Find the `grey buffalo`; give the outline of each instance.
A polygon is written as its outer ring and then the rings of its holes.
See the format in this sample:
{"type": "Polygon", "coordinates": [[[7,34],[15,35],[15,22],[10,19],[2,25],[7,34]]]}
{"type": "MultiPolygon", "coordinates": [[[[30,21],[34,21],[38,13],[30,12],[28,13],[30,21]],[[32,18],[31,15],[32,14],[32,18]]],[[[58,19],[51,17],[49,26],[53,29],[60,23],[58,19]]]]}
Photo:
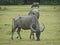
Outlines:
{"type": "Polygon", "coordinates": [[[39,20],[40,15],[39,10],[36,8],[32,8],[28,14],[29,15],[35,15],[39,20]]]}
{"type": "Polygon", "coordinates": [[[39,7],[39,3],[38,2],[34,2],[31,7],[31,8],[36,7],[40,8],[39,7]]]}
{"type": "Polygon", "coordinates": [[[18,28],[17,32],[18,36],[16,37],[19,37],[21,40],[21,35],[20,34],[21,28],[26,30],[29,29],[31,30],[30,39],[33,34],[33,39],[34,37],[34,33],[36,33],[36,36],[37,40],[40,40],[40,33],[44,31],[45,25],[43,29],[44,30],[40,30],[40,29],[39,25],[38,20],[35,15],[31,15],[33,16],[19,16],[13,19],[14,20],[14,24],[12,28],[12,35],[11,39],[13,40],[13,35],[16,29],[17,28],[18,28]]]}

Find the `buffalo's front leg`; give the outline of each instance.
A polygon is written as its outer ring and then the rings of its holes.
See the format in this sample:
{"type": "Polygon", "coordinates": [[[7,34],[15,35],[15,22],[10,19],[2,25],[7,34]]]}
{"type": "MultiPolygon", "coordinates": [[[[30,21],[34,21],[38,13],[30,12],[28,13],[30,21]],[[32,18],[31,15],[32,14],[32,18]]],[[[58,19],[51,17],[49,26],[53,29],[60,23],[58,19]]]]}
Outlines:
{"type": "Polygon", "coordinates": [[[41,32],[40,31],[36,31],[36,35],[37,41],[40,41],[40,36],[41,32]]]}

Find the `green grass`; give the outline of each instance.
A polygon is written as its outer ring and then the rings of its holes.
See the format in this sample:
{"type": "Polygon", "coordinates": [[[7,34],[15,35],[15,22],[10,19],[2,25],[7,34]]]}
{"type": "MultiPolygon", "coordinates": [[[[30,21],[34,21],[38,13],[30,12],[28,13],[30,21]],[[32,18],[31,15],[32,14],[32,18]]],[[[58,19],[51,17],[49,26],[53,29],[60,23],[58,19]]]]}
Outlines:
{"type": "Polygon", "coordinates": [[[14,36],[14,40],[11,40],[11,33],[12,23],[12,19],[17,16],[20,15],[28,15],[28,11],[29,12],[31,8],[30,9],[31,5],[20,5],[16,6],[0,6],[1,7],[3,8],[1,9],[0,10],[0,45],[60,45],[60,5],[55,5],[57,6],[51,5],[47,6],[49,5],[40,5],[39,11],[40,9],[40,15],[39,22],[41,25],[43,27],[41,23],[42,21],[44,23],[46,27],[44,32],[41,33],[41,38],[40,36],[41,41],[30,40],[29,38],[30,30],[27,31],[22,29],[21,34],[21,35],[23,39],[19,40],[21,39],[16,39],[17,33],[15,32],[14,36]],[[4,8],[4,7],[6,7],[5,11],[4,8]],[[7,25],[6,26],[6,24],[7,24],[7,25]]]}

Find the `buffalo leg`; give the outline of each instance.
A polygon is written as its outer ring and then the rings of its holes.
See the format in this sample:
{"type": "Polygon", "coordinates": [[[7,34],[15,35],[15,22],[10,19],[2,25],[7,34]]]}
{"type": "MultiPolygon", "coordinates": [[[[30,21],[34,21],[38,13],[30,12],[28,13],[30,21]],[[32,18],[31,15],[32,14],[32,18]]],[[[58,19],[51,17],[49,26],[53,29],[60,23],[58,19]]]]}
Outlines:
{"type": "Polygon", "coordinates": [[[33,41],[35,38],[34,38],[34,32],[31,31],[31,33],[30,33],[30,39],[31,39],[31,36],[33,38],[33,41]],[[32,36],[33,36],[33,37],[32,36]]]}
{"type": "Polygon", "coordinates": [[[15,25],[12,29],[12,34],[11,38],[13,41],[13,35],[16,29],[16,27],[15,25]]]}
{"type": "Polygon", "coordinates": [[[36,34],[37,41],[40,41],[40,37],[41,33],[40,31],[37,31],[36,34]]]}
{"type": "Polygon", "coordinates": [[[30,40],[32,35],[33,37],[33,39],[35,39],[34,36],[34,32],[36,32],[35,28],[36,28],[35,22],[34,24],[31,24],[30,29],[31,29],[30,40]]]}
{"type": "Polygon", "coordinates": [[[21,28],[18,28],[17,33],[18,34],[17,38],[20,37],[18,38],[22,39],[20,33],[21,28]]]}

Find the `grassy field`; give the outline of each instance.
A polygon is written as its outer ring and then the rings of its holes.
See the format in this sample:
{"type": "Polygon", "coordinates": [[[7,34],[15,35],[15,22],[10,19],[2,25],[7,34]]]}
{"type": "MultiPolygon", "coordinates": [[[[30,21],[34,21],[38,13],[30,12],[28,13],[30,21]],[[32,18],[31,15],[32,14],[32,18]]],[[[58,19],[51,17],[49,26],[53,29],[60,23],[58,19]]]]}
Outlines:
{"type": "Polygon", "coordinates": [[[40,23],[42,27],[41,28],[43,27],[41,23],[42,21],[44,23],[46,27],[44,32],[41,33],[41,38],[40,36],[41,41],[30,40],[29,38],[30,30],[27,31],[22,29],[21,34],[21,35],[23,39],[19,40],[21,39],[16,39],[17,33],[15,32],[14,36],[14,40],[11,40],[11,33],[12,23],[12,19],[17,16],[20,15],[28,15],[28,11],[29,12],[31,8],[30,9],[31,5],[20,5],[16,6],[0,6],[1,7],[0,10],[0,45],[60,45],[60,5],[54,5],[56,6],[52,5],[47,6],[49,5],[40,5],[39,11],[40,9],[40,14],[39,23],[40,23]]]}

